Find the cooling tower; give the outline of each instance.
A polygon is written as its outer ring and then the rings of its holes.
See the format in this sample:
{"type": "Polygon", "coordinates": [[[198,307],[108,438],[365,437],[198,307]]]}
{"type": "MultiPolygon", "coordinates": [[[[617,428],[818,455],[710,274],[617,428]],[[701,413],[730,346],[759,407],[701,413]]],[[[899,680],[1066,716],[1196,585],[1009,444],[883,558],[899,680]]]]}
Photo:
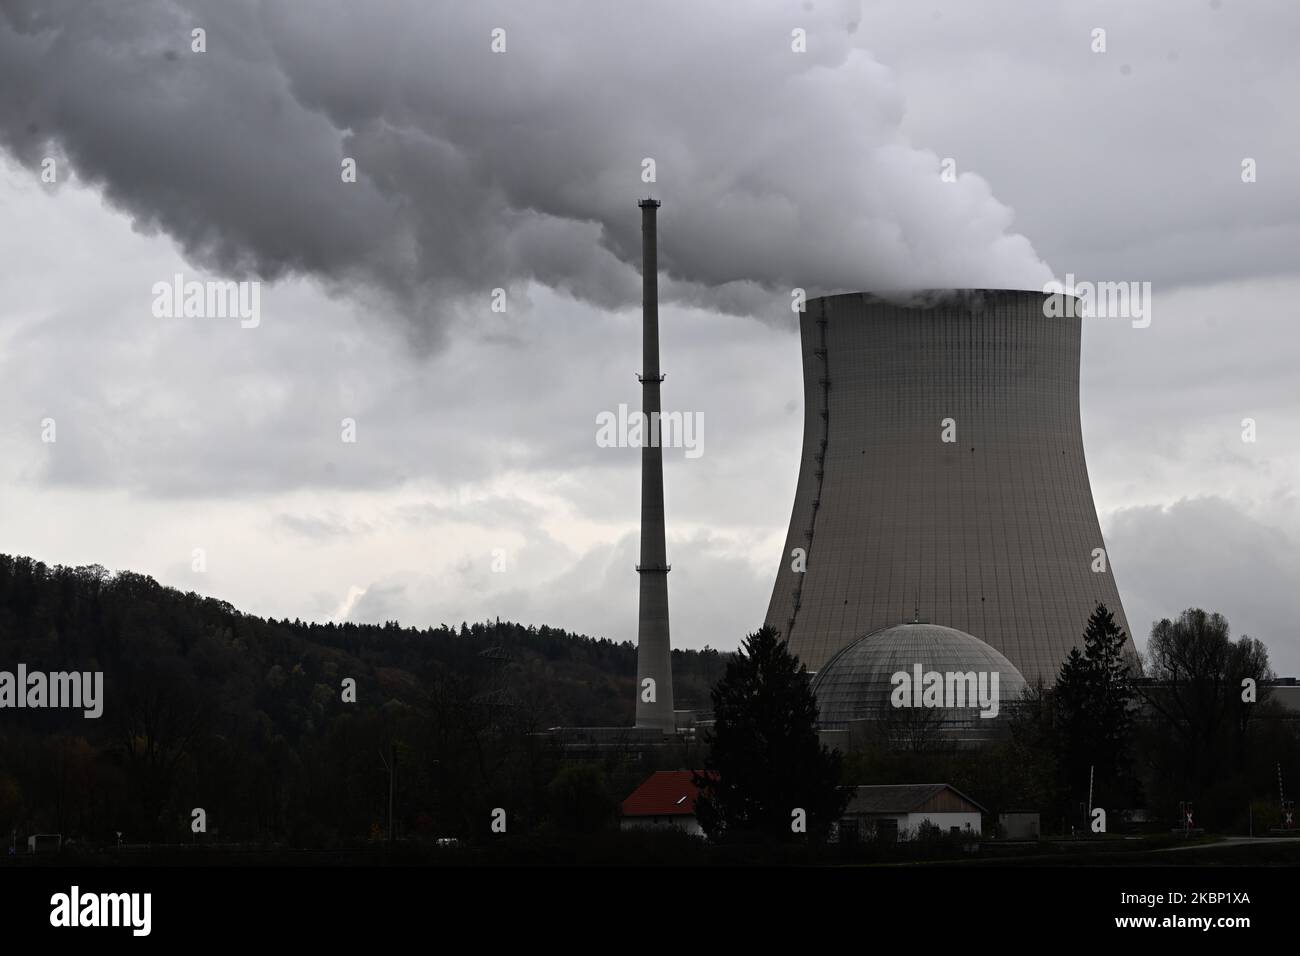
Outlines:
{"type": "Polygon", "coordinates": [[[876,629],[918,618],[974,635],[1007,657],[1030,682],[1052,683],[1098,602],[1105,603],[1127,632],[1126,620],[1097,519],[1085,462],[1079,413],[1080,317],[1046,317],[1042,292],[962,290],[926,293],[900,303],[858,293],[810,299],[801,318],[805,411],[802,459],[789,530],[767,617],[809,669],[816,671],[839,650],[876,629]]]}

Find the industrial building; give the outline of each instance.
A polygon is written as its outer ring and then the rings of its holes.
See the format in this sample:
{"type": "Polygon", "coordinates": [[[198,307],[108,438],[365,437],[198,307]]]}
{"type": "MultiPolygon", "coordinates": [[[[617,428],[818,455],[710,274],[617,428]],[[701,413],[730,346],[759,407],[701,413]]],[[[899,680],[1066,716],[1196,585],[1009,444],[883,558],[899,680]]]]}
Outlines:
{"type": "Polygon", "coordinates": [[[1043,292],[950,289],[893,300],[858,292],[810,299],[800,319],[805,409],[801,464],[786,542],[766,618],[812,672],[825,667],[840,651],[871,634],[907,621],[924,620],[971,636],[1002,655],[1022,681],[1051,683],[1099,602],[1129,630],[1096,513],[1086,467],[1079,411],[1080,320],[1077,309],[1049,318],[1043,292]]]}
{"type": "MultiPolygon", "coordinates": [[[[636,568],[639,577],[638,656],[636,727],[657,729],[664,734],[672,734],[676,727],[672,681],[667,575],[670,570],[666,550],[662,448],[653,439],[642,446],[641,526],[640,561],[636,568]]],[[[643,412],[648,421],[662,412],[661,387],[664,377],[660,370],[658,324],[657,212],[660,202],[649,197],[638,204],[642,212],[643,296],[643,371],[638,376],[643,391],[643,412]]]]}

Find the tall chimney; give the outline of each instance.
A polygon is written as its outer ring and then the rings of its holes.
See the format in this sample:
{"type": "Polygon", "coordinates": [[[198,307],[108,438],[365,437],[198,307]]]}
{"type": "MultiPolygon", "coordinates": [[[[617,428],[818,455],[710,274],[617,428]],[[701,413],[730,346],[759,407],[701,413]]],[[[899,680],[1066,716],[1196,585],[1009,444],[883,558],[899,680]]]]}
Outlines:
{"type": "Polygon", "coordinates": [[[657,200],[647,199],[638,202],[642,212],[643,267],[643,373],[637,377],[642,382],[646,437],[642,450],[641,529],[639,576],[639,604],[636,727],[656,727],[669,734],[675,730],[671,664],[666,555],[662,454],[657,427],[651,427],[661,412],[660,388],[663,379],[659,363],[657,281],[657,200]]]}

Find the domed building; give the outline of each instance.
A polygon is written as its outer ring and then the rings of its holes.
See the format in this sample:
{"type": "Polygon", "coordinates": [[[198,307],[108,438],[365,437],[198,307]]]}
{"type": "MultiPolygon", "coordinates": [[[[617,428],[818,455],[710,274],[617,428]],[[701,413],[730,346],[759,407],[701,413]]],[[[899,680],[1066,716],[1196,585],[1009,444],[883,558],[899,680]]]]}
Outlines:
{"type": "Polygon", "coordinates": [[[887,627],[863,636],[836,653],[814,676],[811,687],[819,707],[819,726],[827,740],[848,751],[866,735],[876,735],[895,748],[922,749],[932,746],[979,746],[1005,733],[1007,716],[1023,694],[1027,683],[1021,673],[1003,654],[975,636],[949,627],[914,621],[887,627]]]}

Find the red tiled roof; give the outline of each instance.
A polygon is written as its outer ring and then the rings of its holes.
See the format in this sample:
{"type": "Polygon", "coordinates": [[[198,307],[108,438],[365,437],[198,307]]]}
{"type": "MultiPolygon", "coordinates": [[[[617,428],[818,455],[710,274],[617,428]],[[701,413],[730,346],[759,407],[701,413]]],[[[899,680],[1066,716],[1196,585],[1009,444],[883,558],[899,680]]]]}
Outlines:
{"type": "Polygon", "coordinates": [[[623,816],[694,815],[698,789],[692,781],[693,772],[688,770],[656,772],[638,787],[622,804],[623,816]]]}

